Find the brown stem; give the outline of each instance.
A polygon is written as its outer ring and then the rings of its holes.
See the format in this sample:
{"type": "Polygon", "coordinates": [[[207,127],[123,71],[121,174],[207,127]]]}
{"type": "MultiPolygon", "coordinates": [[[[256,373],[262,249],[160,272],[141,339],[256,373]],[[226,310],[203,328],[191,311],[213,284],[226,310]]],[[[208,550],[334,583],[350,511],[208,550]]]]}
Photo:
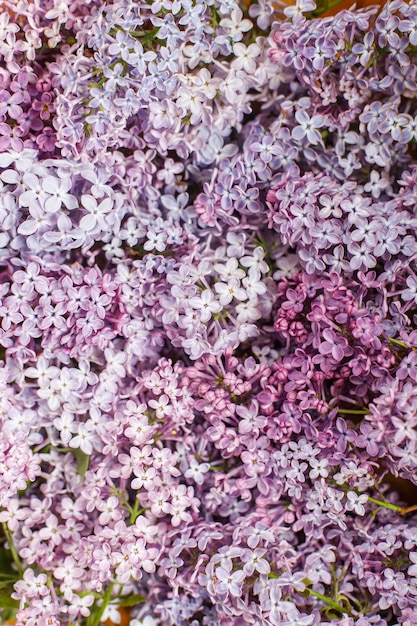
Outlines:
{"type": "Polygon", "coordinates": [[[409,513],[417,510],[417,504],[410,506],[401,508],[400,513],[402,515],[406,515],[409,513]]]}

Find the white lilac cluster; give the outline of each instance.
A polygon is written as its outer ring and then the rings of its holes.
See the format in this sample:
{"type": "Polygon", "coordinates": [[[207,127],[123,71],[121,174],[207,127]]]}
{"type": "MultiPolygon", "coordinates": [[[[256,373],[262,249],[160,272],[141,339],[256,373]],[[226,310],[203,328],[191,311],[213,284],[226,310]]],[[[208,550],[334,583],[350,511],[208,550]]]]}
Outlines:
{"type": "MultiPolygon", "coordinates": [[[[251,112],[251,102],[265,100],[265,92],[279,84],[275,65],[269,56],[265,38],[257,36],[252,43],[253,22],[243,15],[242,7],[233,2],[169,1],[164,2],[105,4],[84,19],[77,33],[77,43],[50,68],[55,76],[53,83],[60,91],[56,101],[57,145],[65,156],[85,160],[100,160],[107,152],[144,150],[143,158],[150,160],[156,155],[166,158],[171,150],[184,159],[192,153],[201,163],[210,163],[232,128],[240,129],[245,115],[251,112]]],[[[261,21],[263,29],[268,27],[273,5],[265,5],[261,21]]]]}

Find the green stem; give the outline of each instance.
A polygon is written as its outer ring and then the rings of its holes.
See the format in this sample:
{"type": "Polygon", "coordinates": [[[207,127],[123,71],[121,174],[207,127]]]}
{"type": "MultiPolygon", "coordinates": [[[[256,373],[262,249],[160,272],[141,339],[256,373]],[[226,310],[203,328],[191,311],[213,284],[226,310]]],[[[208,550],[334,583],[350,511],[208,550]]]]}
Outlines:
{"type": "Polygon", "coordinates": [[[349,414],[362,415],[366,415],[371,413],[372,412],[368,409],[349,409],[339,408],[337,413],[349,414]]]}
{"type": "Polygon", "coordinates": [[[406,348],[404,349],[409,349],[409,346],[408,346],[403,342],[399,340],[389,337],[388,336],[388,340],[392,343],[401,347],[406,348]]]}
{"type": "Polygon", "coordinates": [[[211,471],[218,472],[225,472],[226,470],[226,468],[224,467],[220,467],[212,465],[211,464],[210,469],[211,471]]]}
{"type": "MultiPolygon", "coordinates": [[[[385,508],[394,511],[403,516],[415,511],[417,511],[417,504],[412,505],[408,506],[404,506],[396,505],[392,503],[374,498],[375,497],[368,496],[368,501],[376,505],[381,508],[385,508]]],[[[377,510],[373,512],[377,514],[377,510]]]]}
{"type": "Polygon", "coordinates": [[[99,609],[91,626],[99,626],[101,619],[101,618],[111,599],[111,595],[114,585],[114,583],[110,583],[110,584],[103,598],[103,601],[99,609]]]}
{"type": "Polygon", "coordinates": [[[337,602],[320,593],[315,591],[311,589],[307,590],[309,594],[324,602],[330,607],[339,612],[343,614],[349,614],[349,611],[344,607],[337,602]]]}
{"type": "Polygon", "coordinates": [[[3,532],[5,536],[14,562],[18,570],[19,576],[23,576],[24,570],[22,563],[20,559],[12,538],[12,535],[8,528],[6,523],[2,523],[3,532]]]}
{"type": "Polygon", "coordinates": [[[129,521],[129,525],[133,525],[135,522],[138,516],[139,512],[139,500],[140,499],[136,498],[134,506],[131,512],[131,513],[129,521]]]}
{"type": "Polygon", "coordinates": [[[379,500],[369,496],[367,500],[383,508],[386,508],[395,511],[399,513],[402,513],[404,509],[401,506],[379,500]]]}

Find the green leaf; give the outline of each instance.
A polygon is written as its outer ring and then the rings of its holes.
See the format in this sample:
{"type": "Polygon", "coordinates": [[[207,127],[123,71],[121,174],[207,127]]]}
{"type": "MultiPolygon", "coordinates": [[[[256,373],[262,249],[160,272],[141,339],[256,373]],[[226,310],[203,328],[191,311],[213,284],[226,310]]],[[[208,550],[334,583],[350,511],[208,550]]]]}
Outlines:
{"type": "Polygon", "coordinates": [[[12,609],[16,609],[19,608],[19,601],[13,599],[8,595],[3,595],[5,596],[0,596],[0,608],[12,609]]]}
{"type": "Polygon", "coordinates": [[[5,590],[3,589],[9,588],[11,594],[13,591],[12,585],[15,583],[20,579],[16,578],[8,578],[10,579],[0,581],[0,590],[5,590]]]}
{"type": "Polygon", "coordinates": [[[3,609],[2,611],[1,618],[3,621],[3,623],[7,623],[8,621],[12,621],[16,619],[17,609],[3,609]]]}
{"type": "Polygon", "coordinates": [[[77,448],[77,449],[72,450],[72,452],[76,461],[77,467],[77,472],[83,479],[89,467],[90,456],[83,452],[81,449],[77,448]]]}
{"type": "Polygon", "coordinates": [[[0,548],[0,573],[9,575],[13,572],[12,565],[13,559],[10,551],[4,548],[0,548]]]}
{"type": "Polygon", "coordinates": [[[146,601],[146,597],[143,596],[139,594],[135,594],[123,598],[119,598],[119,605],[125,607],[130,607],[142,603],[146,601]]]}
{"type": "Polygon", "coordinates": [[[13,561],[12,556],[10,551],[0,547],[0,590],[2,590],[9,586],[11,594],[13,592],[12,585],[19,580],[20,576],[13,568],[13,561]]]}

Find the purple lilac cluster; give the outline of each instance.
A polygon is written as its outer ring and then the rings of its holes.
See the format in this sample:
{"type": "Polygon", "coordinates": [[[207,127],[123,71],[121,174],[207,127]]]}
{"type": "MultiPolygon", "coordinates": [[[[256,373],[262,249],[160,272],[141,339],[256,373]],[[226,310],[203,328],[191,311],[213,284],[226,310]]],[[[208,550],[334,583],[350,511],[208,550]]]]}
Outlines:
{"type": "Polygon", "coordinates": [[[0,399],[0,507],[1,539],[0,604],[3,620],[14,618],[18,626],[92,626],[121,620],[120,607],[130,607],[130,626],[414,626],[417,622],[417,543],[415,493],[417,476],[417,2],[389,1],[383,8],[343,11],[332,17],[316,18],[313,0],[300,0],[282,12],[269,0],[240,5],[234,0],[18,0],[5,0],[0,17],[0,399]]]}

